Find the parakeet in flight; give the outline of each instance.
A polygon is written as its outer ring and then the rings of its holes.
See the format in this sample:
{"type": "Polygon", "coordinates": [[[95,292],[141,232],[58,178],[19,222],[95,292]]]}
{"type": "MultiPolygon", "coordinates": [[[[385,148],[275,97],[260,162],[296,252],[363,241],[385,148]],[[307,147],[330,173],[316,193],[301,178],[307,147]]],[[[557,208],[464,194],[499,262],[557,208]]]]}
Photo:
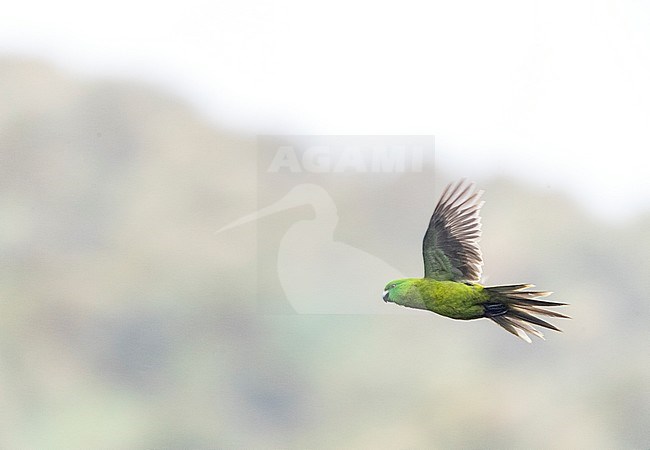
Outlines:
{"type": "Polygon", "coordinates": [[[481,234],[481,221],[479,212],[484,202],[479,200],[484,191],[476,191],[474,184],[461,180],[446,187],[433,213],[423,241],[424,278],[409,278],[394,280],[386,285],[382,300],[408,307],[426,310],[454,319],[465,320],[489,318],[509,332],[530,343],[531,339],[527,333],[543,338],[543,334],[532,325],[536,325],[561,332],[557,327],[536,316],[540,315],[563,318],[569,317],[545,308],[567,305],[538,299],[547,296],[552,292],[527,290],[535,286],[531,284],[520,284],[485,286],[479,284],[483,264],[481,251],[478,244],[481,234]]]}

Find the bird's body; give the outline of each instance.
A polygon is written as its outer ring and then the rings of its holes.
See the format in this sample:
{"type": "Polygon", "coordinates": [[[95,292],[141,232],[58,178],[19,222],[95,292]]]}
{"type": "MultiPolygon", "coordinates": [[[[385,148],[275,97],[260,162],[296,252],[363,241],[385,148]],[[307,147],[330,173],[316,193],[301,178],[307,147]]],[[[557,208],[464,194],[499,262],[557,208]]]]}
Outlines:
{"type": "Polygon", "coordinates": [[[427,310],[455,319],[468,320],[483,317],[483,309],[481,305],[486,299],[486,294],[483,287],[477,284],[468,284],[451,281],[440,281],[428,278],[407,278],[400,280],[396,280],[388,285],[396,284],[392,291],[391,297],[399,299],[401,305],[413,308],[427,310]]]}
{"type": "Polygon", "coordinates": [[[508,331],[529,342],[528,334],[544,337],[533,325],[560,331],[557,327],[535,316],[534,314],[566,318],[566,316],[544,308],[565,305],[538,299],[550,295],[550,292],[526,290],[534,285],[520,284],[496,286],[484,286],[479,284],[482,267],[482,258],[478,242],[481,232],[479,211],[483,203],[479,201],[482,192],[474,192],[472,184],[467,185],[463,181],[447,187],[435,209],[423,241],[423,251],[425,274],[424,278],[406,278],[392,281],[386,285],[383,299],[403,306],[430,311],[453,319],[466,320],[489,318],[508,331]]]}

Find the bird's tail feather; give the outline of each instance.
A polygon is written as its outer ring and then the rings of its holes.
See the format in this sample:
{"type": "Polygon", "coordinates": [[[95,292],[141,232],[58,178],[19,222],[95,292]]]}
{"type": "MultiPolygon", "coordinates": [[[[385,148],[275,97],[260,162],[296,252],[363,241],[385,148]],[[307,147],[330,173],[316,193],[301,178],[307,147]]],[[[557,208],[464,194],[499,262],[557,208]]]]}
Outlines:
{"type": "Polygon", "coordinates": [[[530,343],[531,340],[527,333],[534,335],[543,339],[543,334],[532,325],[536,325],[557,331],[562,330],[532,314],[561,318],[570,318],[567,316],[545,308],[567,305],[564,303],[554,302],[538,299],[547,296],[552,292],[544,291],[526,291],[535,286],[530,284],[518,284],[516,285],[505,285],[486,287],[486,291],[491,295],[488,302],[484,304],[485,316],[489,318],[509,332],[530,343]]]}

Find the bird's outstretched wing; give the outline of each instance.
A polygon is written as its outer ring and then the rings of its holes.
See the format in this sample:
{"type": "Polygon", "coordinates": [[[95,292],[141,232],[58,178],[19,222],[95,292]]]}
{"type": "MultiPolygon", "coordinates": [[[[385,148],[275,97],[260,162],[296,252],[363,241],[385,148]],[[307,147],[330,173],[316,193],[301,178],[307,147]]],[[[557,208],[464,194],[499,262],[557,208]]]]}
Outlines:
{"type": "Polygon", "coordinates": [[[440,280],[446,280],[476,282],[480,281],[482,269],[482,256],[478,243],[481,233],[481,227],[479,211],[483,203],[480,199],[483,191],[475,191],[474,183],[468,183],[463,179],[456,183],[447,185],[434,211],[423,241],[423,253],[425,273],[425,277],[440,280]]]}

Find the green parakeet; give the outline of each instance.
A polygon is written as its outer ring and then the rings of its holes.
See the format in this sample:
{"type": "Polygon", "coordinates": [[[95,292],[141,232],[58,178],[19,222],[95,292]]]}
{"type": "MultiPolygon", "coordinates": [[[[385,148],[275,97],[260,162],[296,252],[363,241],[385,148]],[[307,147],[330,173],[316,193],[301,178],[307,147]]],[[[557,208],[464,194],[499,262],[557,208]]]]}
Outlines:
{"type": "Polygon", "coordinates": [[[461,180],[445,189],[433,213],[423,241],[424,278],[408,278],[391,281],[386,285],[383,295],[384,301],[408,307],[426,310],[454,319],[465,320],[484,318],[490,319],[511,333],[530,343],[528,333],[543,338],[543,334],[532,325],[536,325],[561,332],[557,327],[535,316],[540,315],[564,318],[569,317],[545,308],[567,305],[538,299],[547,296],[552,292],[527,290],[533,284],[521,284],[486,286],[479,284],[483,264],[481,251],[478,244],[481,234],[481,221],[479,213],[483,203],[480,199],[483,192],[475,190],[474,184],[461,180]]]}

